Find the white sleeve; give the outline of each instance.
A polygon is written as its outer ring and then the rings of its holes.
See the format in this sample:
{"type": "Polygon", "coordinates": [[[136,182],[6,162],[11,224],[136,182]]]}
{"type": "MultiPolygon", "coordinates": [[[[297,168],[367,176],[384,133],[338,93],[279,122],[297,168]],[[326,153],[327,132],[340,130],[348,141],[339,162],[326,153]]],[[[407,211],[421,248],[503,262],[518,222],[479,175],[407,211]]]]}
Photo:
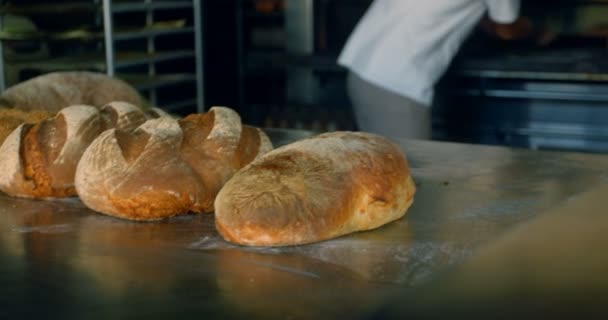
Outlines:
{"type": "Polygon", "coordinates": [[[521,1],[519,0],[485,0],[488,11],[489,16],[494,22],[506,24],[515,22],[519,15],[521,1]]]}

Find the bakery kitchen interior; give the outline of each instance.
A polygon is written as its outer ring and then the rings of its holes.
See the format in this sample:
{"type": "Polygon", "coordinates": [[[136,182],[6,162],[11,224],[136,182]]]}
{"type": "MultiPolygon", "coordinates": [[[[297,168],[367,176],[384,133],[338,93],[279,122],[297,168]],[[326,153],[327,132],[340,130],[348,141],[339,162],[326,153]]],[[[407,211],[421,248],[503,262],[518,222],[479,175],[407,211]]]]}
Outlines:
{"type": "Polygon", "coordinates": [[[608,11],[608,0],[65,0],[0,0],[0,288],[0,317],[101,318],[182,318],[187,317],[287,319],[522,318],[606,318],[608,301],[608,215],[608,11]]]}

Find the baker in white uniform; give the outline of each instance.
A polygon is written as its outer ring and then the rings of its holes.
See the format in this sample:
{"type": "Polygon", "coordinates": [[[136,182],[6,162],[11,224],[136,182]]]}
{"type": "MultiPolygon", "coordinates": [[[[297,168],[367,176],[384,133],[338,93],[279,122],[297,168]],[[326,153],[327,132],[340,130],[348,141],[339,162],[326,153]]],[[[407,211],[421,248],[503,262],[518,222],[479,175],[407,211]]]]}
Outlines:
{"type": "Polygon", "coordinates": [[[494,23],[507,25],[516,23],[519,16],[520,0],[375,0],[354,30],[341,53],[338,62],[349,70],[347,86],[359,128],[364,131],[380,134],[390,138],[408,138],[427,139],[431,137],[431,115],[430,108],[434,94],[434,86],[445,71],[462,44],[477,24],[486,14],[494,23]]]}

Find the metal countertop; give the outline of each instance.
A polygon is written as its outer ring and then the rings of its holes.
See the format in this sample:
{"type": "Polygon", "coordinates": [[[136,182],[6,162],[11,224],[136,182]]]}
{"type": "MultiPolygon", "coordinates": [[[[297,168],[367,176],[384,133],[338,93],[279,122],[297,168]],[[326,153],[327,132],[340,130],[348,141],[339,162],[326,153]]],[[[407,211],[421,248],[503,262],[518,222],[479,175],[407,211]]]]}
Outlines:
{"type": "MultiPolygon", "coordinates": [[[[98,214],[88,209],[77,199],[37,201],[0,196],[0,317],[48,316],[67,318],[147,317],[151,319],[200,316],[228,318],[354,318],[364,316],[384,305],[395,292],[415,292],[422,289],[438,275],[475,258],[478,251],[522,225],[534,220],[542,212],[608,182],[608,156],[599,155],[521,150],[507,148],[426,141],[400,141],[400,145],[406,153],[418,188],[414,204],[404,218],[381,228],[311,245],[281,248],[242,248],[225,242],[216,234],[212,214],[188,215],[152,223],[129,222],[98,214]]],[[[269,134],[277,146],[311,135],[303,131],[270,130],[269,134]]]]}

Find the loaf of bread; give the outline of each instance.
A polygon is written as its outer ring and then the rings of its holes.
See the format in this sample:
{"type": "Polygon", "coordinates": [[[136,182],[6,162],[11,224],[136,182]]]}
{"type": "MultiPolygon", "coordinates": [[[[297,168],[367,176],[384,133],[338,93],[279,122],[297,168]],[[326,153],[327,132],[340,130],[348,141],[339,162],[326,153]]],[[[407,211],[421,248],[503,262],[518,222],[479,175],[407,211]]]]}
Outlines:
{"type": "Polygon", "coordinates": [[[75,105],[87,105],[94,106],[99,108],[113,101],[123,101],[141,107],[145,105],[145,101],[133,87],[121,80],[101,73],[83,72],[55,72],[42,75],[15,85],[9,88],[0,95],[0,108],[11,108],[25,110],[45,110],[53,112],[57,112],[68,106],[75,105]]]}
{"type": "Polygon", "coordinates": [[[131,130],[146,121],[143,111],[133,105],[123,102],[113,102],[99,109],[93,106],[81,105],[70,106],[61,110],[57,115],[34,124],[25,123],[18,126],[5,140],[0,147],[0,190],[12,196],[35,198],[51,198],[75,196],[74,179],[76,166],[83,152],[96,137],[103,131],[114,127],[131,130]]]}
{"type": "Polygon", "coordinates": [[[95,211],[122,218],[141,221],[156,220],[190,212],[212,212],[215,197],[223,185],[241,167],[273,148],[266,135],[259,129],[242,125],[239,115],[233,110],[223,107],[212,107],[208,113],[194,114],[179,120],[165,117],[149,120],[134,130],[107,130],[98,137],[85,152],[77,167],[75,181],[77,192],[84,204],[95,211]]]}
{"type": "Polygon", "coordinates": [[[379,136],[364,133],[336,132],[324,134],[290,144],[272,151],[254,161],[234,175],[218,194],[215,203],[216,228],[224,239],[241,245],[264,246],[280,246],[304,244],[332,238],[354,232],[376,228],[403,216],[413,201],[415,189],[406,158],[398,146],[379,136]]]}

